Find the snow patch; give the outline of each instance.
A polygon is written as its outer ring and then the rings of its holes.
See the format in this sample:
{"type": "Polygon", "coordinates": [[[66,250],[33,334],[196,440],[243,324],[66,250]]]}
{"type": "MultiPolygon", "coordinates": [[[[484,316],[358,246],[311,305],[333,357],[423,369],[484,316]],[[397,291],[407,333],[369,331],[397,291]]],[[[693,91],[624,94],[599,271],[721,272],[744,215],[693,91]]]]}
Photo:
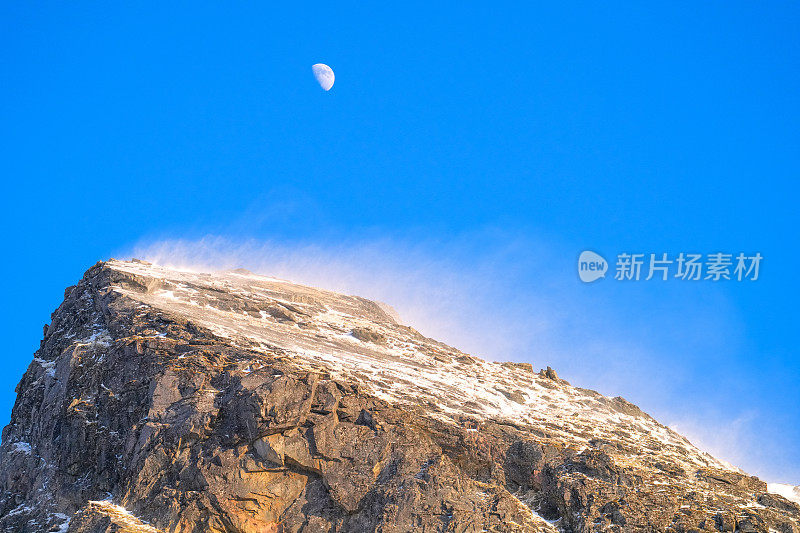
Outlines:
{"type": "Polygon", "coordinates": [[[12,448],[12,453],[22,453],[26,455],[31,455],[32,451],[31,446],[28,442],[14,442],[12,448]]]}
{"type": "Polygon", "coordinates": [[[767,488],[768,492],[782,496],[787,499],[799,504],[800,504],[800,486],[796,486],[782,483],[768,483],[767,488]]]}
{"type": "Polygon", "coordinates": [[[125,508],[115,504],[108,500],[103,500],[99,501],[89,501],[88,504],[97,507],[114,519],[122,526],[132,532],[141,533],[159,533],[158,530],[138,518],[125,508]]]}
{"type": "Polygon", "coordinates": [[[62,513],[52,513],[51,516],[62,522],[58,530],[53,531],[53,533],[67,533],[71,520],[71,518],[66,515],[62,513]]]}
{"type": "Polygon", "coordinates": [[[34,362],[38,363],[45,371],[47,375],[51,377],[55,377],[55,370],[56,362],[55,360],[51,361],[47,361],[43,359],[36,357],[38,358],[34,358],[34,362]]]}
{"type": "Polygon", "coordinates": [[[14,516],[18,514],[26,513],[30,513],[32,510],[31,508],[23,504],[20,504],[20,505],[10,511],[7,516],[14,516]]]}
{"type": "Polygon", "coordinates": [[[104,329],[100,329],[94,332],[90,336],[80,341],[79,340],[79,344],[84,344],[88,345],[92,348],[101,347],[107,347],[111,346],[113,340],[110,335],[108,331],[104,329]]]}

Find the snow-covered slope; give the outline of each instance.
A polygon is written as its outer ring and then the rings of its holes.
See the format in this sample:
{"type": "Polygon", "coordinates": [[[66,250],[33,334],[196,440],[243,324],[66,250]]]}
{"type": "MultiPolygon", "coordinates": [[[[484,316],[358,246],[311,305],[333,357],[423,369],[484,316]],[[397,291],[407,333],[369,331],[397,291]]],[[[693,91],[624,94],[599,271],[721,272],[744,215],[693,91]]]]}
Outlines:
{"type": "Polygon", "coordinates": [[[703,467],[730,469],[730,464],[717,460],[621,398],[607,398],[594,391],[571,386],[564,381],[533,373],[530,364],[488,362],[423,336],[411,328],[400,325],[378,305],[366,299],[329,292],[239,270],[209,274],[175,270],[146,263],[110,261],[108,267],[147,278],[149,289],[145,294],[120,287],[116,289],[148,306],[160,308],[186,317],[238,345],[272,352],[275,348],[312,370],[324,369],[368,386],[377,396],[394,404],[424,404],[431,414],[445,420],[456,421],[464,416],[501,421],[538,428],[551,439],[564,441],[580,449],[592,441],[623,442],[631,449],[625,460],[640,463],[668,460],[688,469],[703,467]]]}

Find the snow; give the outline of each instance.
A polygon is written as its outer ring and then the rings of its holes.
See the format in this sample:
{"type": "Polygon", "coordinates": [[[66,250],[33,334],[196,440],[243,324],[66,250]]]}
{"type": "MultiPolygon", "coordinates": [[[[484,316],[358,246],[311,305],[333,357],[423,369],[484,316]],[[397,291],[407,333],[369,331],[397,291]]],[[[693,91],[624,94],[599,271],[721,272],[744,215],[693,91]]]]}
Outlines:
{"type": "Polygon", "coordinates": [[[535,511],[531,511],[535,519],[541,522],[547,523],[558,531],[557,526],[560,522],[561,519],[551,520],[546,519],[540,515],[535,511]]]}
{"type": "Polygon", "coordinates": [[[266,276],[259,275],[251,272],[246,272],[239,270],[229,270],[222,273],[245,278],[254,279],[267,282],[274,283],[280,283],[291,284],[293,282],[277,278],[266,276]]]}
{"type": "Polygon", "coordinates": [[[25,513],[29,513],[33,510],[31,508],[23,504],[20,504],[9,512],[7,516],[14,516],[18,514],[25,513]]]}
{"type": "Polygon", "coordinates": [[[538,522],[541,527],[546,531],[555,533],[559,531],[558,525],[562,519],[549,520],[540,515],[535,508],[536,503],[539,499],[534,491],[525,491],[521,489],[510,495],[522,504],[530,511],[535,522],[538,522]]]}
{"type": "Polygon", "coordinates": [[[38,363],[45,371],[47,375],[51,377],[55,377],[55,370],[56,362],[55,360],[51,361],[47,361],[37,357],[38,358],[34,358],[34,362],[38,363]]]}
{"type": "Polygon", "coordinates": [[[19,441],[14,443],[13,442],[12,453],[22,453],[29,456],[32,452],[31,445],[26,442],[19,441]]]}
{"type": "Polygon", "coordinates": [[[103,347],[109,347],[112,343],[112,339],[108,331],[103,328],[100,328],[92,333],[90,336],[78,342],[78,346],[87,345],[92,348],[103,347]]]}
{"type": "Polygon", "coordinates": [[[136,517],[129,511],[123,507],[115,504],[110,500],[102,500],[98,501],[88,501],[89,505],[98,507],[103,511],[115,519],[121,525],[132,532],[141,533],[158,533],[158,530],[136,517]]]}
{"type": "Polygon", "coordinates": [[[66,515],[62,513],[55,513],[51,515],[62,522],[59,528],[52,533],[67,533],[71,520],[71,518],[66,515]]]}
{"type": "Polygon", "coordinates": [[[780,495],[796,503],[800,504],[800,486],[795,486],[790,484],[778,483],[768,483],[767,488],[768,492],[780,495]]]}
{"type": "Polygon", "coordinates": [[[172,300],[178,300],[173,291],[169,291],[165,290],[164,291],[160,291],[156,294],[161,297],[172,300]]]}
{"type": "MultiPolygon", "coordinates": [[[[416,334],[375,312],[376,304],[362,299],[284,282],[278,285],[268,278],[237,273],[200,274],[135,263],[112,261],[108,265],[117,270],[157,279],[170,290],[152,293],[138,292],[120,287],[116,290],[144,304],[183,316],[237,345],[268,354],[280,353],[308,371],[326,370],[336,377],[358,383],[370,389],[375,396],[396,405],[425,403],[431,416],[450,423],[460,424],[465,416],[479,423],[491,420],[536,428],[580,450],[592,446],[592,441],[637,443],[636,450],[619,459],[624,463],[660,462],[666,459],[690,471],[708,466],[728,470],[735,468],[704,453],[679,434],[649,417],[623,411],[618,402],[594,392],[538,376],[523,368],[481,360],[416,334]],[[284,304],[302,309],[303,328],[291,321],[275,319],[262,309],[284,304]],[[385,344],[359,342],[349,334],[356,327],[368,328],[386,338],[385,344]]],[[[255,370],[247,365],[243,373],[255,370]]]]}

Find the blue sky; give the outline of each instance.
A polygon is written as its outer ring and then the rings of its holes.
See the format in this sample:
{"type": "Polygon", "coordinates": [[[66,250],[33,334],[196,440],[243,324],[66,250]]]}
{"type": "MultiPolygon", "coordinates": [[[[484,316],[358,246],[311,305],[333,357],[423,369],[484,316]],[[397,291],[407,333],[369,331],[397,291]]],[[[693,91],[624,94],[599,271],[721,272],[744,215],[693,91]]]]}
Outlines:
{"type": "Polygon", "coordinates": [[[482,356],[552,365],[574,383],[628,398],[714,452],[771,481],[800,482],[800,361],[797,344],[799,150],[800,10],[793,3],[687,2],[658,7],[643,2],[601,6],[577,3],[533,7],[496,2],[478,8],[406,2],[396,8],[325,3],[297,8],[194,2],[167,6],[104,6],[86,3],[6,4],[0,8],[0,163],[5,191],[1,213],[5,237],[2,376],[0,380],[0,423],[6,424],[19,380],[64,289],[99,259],[140,255],[165,261],[240,266],[388,300],[418,329],[482,356]],[[619,252],[759,252],[765,257],[758,282],[579,283],[574,262],[584,248],[612,257],[619,252]],[[338,79],[328,94],[315,85],[309,67],[318,61],[332,65],[338,79]]]}

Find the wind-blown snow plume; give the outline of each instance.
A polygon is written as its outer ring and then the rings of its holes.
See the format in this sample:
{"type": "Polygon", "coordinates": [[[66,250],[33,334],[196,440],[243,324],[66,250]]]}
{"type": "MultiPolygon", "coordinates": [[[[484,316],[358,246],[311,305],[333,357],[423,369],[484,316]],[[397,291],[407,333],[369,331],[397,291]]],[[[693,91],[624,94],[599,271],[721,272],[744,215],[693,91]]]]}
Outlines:
{"type": "MultiPolygon", "coordinates": [[[[687,307],[682,294],[649,310],[646,317],[635,311],[629,291],[623,294],[613,280],[589,288],[578,281],[574,270],[575,252],[546,242],[490,231],[464,236],[447,242],[388,238],[317,243],[269,242],[210,236],[195,240],[169,239],[144,242],[121,255],[142,258],[160,265],[202,271],[245,268],[254,272],[385,302],[397,310],[404,323],[467,352],[496,361],[526,361],[540,367],[552,364],[565,376],[610,395],[625,395],[696,438],[701,446],[738,465],[773,477],[775,470],[768,471],[756,451],[770,450],[771,457],[780,457],[780,434],[768,437],[743,418],[759,416],[750,409],[719,408],[726,399],[713,396],[697,382],[695,366],[712,354],[724,354],[737,337],[738,326],[728,302],[708,290],[698,305],[687,307]],[[740,435],[734,439],[713,439],[716,429],[734,426],[740,435]],[[693,418],[687,418],[686,402],[690,403],[693,418]],[[687,401],[686,390],[697,392],[687,401]]],[[[708,380],[732,379],[721,363],[704,371],[708,380]]]]}

